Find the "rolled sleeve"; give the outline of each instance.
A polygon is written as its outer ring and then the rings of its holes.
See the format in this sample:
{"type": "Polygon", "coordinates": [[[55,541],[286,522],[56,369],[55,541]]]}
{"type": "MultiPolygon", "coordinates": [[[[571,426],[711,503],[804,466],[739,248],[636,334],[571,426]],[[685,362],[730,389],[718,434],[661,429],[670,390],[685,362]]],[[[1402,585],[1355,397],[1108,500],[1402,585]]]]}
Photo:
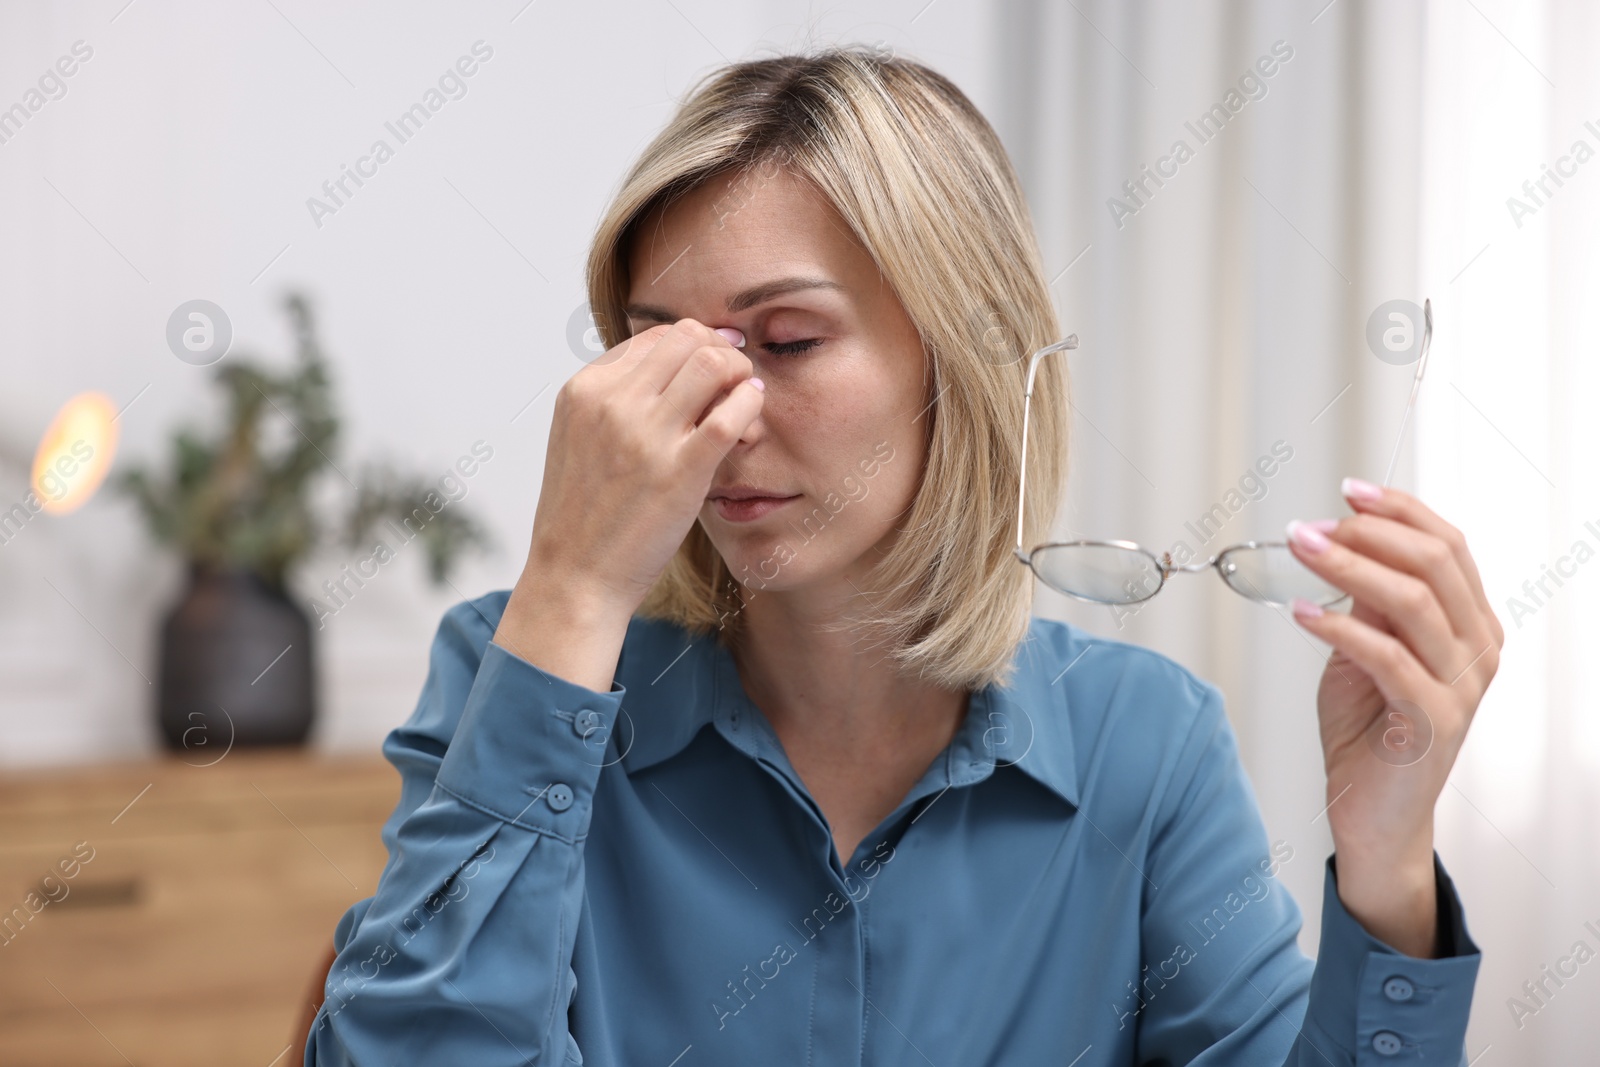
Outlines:
{"type": "Polygon", "coordinates": [[[1408,956],[1372,936],[1344,907],[1337,891],[1335,855],[1326,863],[1320,949],[1312,979],[1306,1022],[1337,1046],[1351,1048],[1357,1065],[1377,1065],[1397,1062],[1452,1067],[1464,1061],[1463,1048],[1481,952],[1467,931],[1462,904],[1436,853],[1434,858],[1441,958],[1427,959],[1408,956]]]}
{"type": "Polygon", "coordinates": [[[616,680],[604,694],[546,672],[492,641],[487,646],[463,711],[460,726],[439,767],[436,784],[462,801],[513,825],[573,844],[587,835],[596,782],[627,687],[616,680]]]}

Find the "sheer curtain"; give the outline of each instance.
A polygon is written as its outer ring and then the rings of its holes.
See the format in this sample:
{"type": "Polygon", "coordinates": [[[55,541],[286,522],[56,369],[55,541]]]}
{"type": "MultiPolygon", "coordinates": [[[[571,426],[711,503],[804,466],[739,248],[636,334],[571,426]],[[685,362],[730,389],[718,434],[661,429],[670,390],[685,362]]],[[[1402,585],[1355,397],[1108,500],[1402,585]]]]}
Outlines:
{"type": "MultiPolygon", "coordinates": [[[[1236,541],[1282,539],[1287,521],[1346,514],[1337,486],[1345,474],[1381,480],[1397,437],[1413,368],[1383,363],[1365,346],[1366,319],[1388,299],[1417,299],[1417,190],[1421,9],[1383,9],[1341,1],[1326,8],[1247,3],[1061,4],[1015,0],[1006,6],[1001,131],[1023,174],[1066,330],[1079,332],[1082,346],[1072,357],[1075,416],[1067,500],[1055,530],[1062,537],[1124,538],[1205,558],[1236,541]]],[[[1315,952],[1328,836],[1314,693],[1328,653],[1280,611],[1246,601],[1210,573],[1180,576],[1135,614],[1082,605],[1040,588],[1036,611],[1067,619],[1105,637],[1134,641],[1164,652],[1222,687],[1272,837],[1296,850],[1279,877],[1309,916],[1301,944],[1315,952]]],[[[1395,481],[1411,487],[1414,452],[1406,446],[1395,481]]]]}
{"type": "Polygon", "coordinates": [[[1484,954],[1470,1051],[1492,1045],[1483,1063],[1591,1063],[1600,986],[1600,877],[1596,854],[1600,741],[1593,657],[1599,635],[1600,545],[1600,425],[1593,410],[1600,393],[1600,276],[1594,247],[1600,225],[1600,68],[1600,14],[1592,4],[1567,0],[1514,2],[1430,3],[1425,68],[1422,277],[1440,312],[1437,377],[1418,425],[1421,488],[1467,531],[1508,640],[1500,669],[1440,807],[1440,848],[1453,858],[1484,954]]]}
{"type": "MultiPolygon", "coordinates": [[[[1001,132],[1023,172],[1065,326],[1083,340],[1072,360],[1075,413],[1068,500],[1055,530],[1062,537],[1130,538],[1162,551],[1183,544],[1202,558],[1237,540],[1281,538],[1286,520],[1347,514],[1336,487],[1346,473],[1380,480],[1399,442],[1395,480],[1466,531],[1508,640],[1504,661],[1439,808],[1438,851],[1456,877],[1483,952],[1467,1055],[1483,1065],[1587,1062],[1595,1057],[1581,1037],[1600,1007],[1600,863],[1595,856],[1600,728],[1593,714],[1596,681],[1582,659],[1597,637],[1595,589],[1600,588],[1600,420],[1595,420],[1597,195],[1600,148],[1600,13],[1579,2],[1283,3],[1136,4],[1012,0],[1003,6],[1001,132]],[[1382,303],[1433,299],[1438,330],[1415,425],[1401,438],[1400,419],[1415,366],[1384,363],[1366,343],[1367,320],[1382,303]],[[1272,477],[1246,477],[1276,446],[1272,477]]],[[[1037,611],[1161,650],[1222,686],[1271,834],[1297,850],[1281,876],[1310,918],[1301,943],[1315,952],[1321,860],[1329,850],[1313,688],[1327,654],[1278,613],[1238,598],[1211,575],[1181,576],[1133,615],[1077,604],[1041,589],[1037,611]]]]}

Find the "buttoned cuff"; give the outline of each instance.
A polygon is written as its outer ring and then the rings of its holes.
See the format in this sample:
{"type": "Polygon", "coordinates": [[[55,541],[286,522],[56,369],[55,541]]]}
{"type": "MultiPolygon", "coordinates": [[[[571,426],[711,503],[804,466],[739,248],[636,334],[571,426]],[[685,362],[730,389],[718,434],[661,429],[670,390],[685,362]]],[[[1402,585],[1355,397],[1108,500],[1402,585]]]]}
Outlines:
{"type": "Polygon", "coordinates": [[[1441,958],[1423,959],[1406,955],[1372,936],[1344,907],[1338,896],[1333,855],[1326,863],[1321,940],[1311,984],[1306,1022],[1328,1040],[1351,1053],[1357,1065],[1389,1064],[1401,1060],[1409,1064],[1455,1067],[1460,1063],[1481,952],[1466,929],[1462,906],[1453,884],[1435,852],[1433,859],[1437,890],[1438,934],[1441,958]]]}
{"type": "Polygon", "coordinates": [[[608,756],[608,742],[627,688],[614,680],[610,691],[604,694],[546,672],[492,641],[486,647],[459,722],[436,774],[435,785],[500,820],[572,843],[585,837],[589,825],[594,791],[601,768],[614,757],[608,756]]]}

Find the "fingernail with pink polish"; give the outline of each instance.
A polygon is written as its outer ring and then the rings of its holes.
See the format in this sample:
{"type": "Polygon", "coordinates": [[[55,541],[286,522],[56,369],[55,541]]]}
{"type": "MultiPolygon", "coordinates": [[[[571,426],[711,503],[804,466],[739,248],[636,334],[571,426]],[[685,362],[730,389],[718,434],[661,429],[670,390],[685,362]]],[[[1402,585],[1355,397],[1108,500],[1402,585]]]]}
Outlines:
{"type": "Polygon", "coordinates": [[[764,392],[765,388],[764,382],[759,378],[753,377],[749,379],[750,384],[759,391],[764,392]]]}
{"type": "Polygon", "coordinates": [[[1383,496],[1383,488],[1362,479],[1347,476],[1341,483],[1341,492],[1348,499],[1365,502],[1375,502],[1383,496]]]}
{"type": "Polygon", "coordinates": [[[1324,613],[1324,609],[1313,602],[1300,598],[1294,598],[1291,603],[1291,610],[1299,618],[1311,619],[1321,617],[1324,613]]]}
{"type": "Polygon", "coordinates": [[[718,328],[714,331],[735,347],[743,347],[745,343],[745,338],[741,331],[735,328],[718,328]]]}
{"type": "Polygon", "coordinates": [[[1293,519],[1287,526],[1287,534],[1291,540],[1309,553],[1319,553],[1327,549],[1330,543],[1326,535],[1312,524],[1293,519]]]}

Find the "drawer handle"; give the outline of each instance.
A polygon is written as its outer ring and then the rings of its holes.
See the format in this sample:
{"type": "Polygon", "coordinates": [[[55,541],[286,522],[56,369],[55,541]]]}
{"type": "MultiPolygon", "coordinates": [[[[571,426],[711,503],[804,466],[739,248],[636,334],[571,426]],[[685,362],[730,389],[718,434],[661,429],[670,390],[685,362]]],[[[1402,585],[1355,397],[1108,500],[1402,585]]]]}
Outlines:
{"type": "MultiPolygon", "coordinates": [[[[136,876],[117,879],[71,885],[69,895],[51,903],[51,907],[64,908],[126,907],[136,904],[143,895],[140,881],[136,876]]],[[[42,885],[35,889],[42,897],[49,899],[42,885]]]]}

